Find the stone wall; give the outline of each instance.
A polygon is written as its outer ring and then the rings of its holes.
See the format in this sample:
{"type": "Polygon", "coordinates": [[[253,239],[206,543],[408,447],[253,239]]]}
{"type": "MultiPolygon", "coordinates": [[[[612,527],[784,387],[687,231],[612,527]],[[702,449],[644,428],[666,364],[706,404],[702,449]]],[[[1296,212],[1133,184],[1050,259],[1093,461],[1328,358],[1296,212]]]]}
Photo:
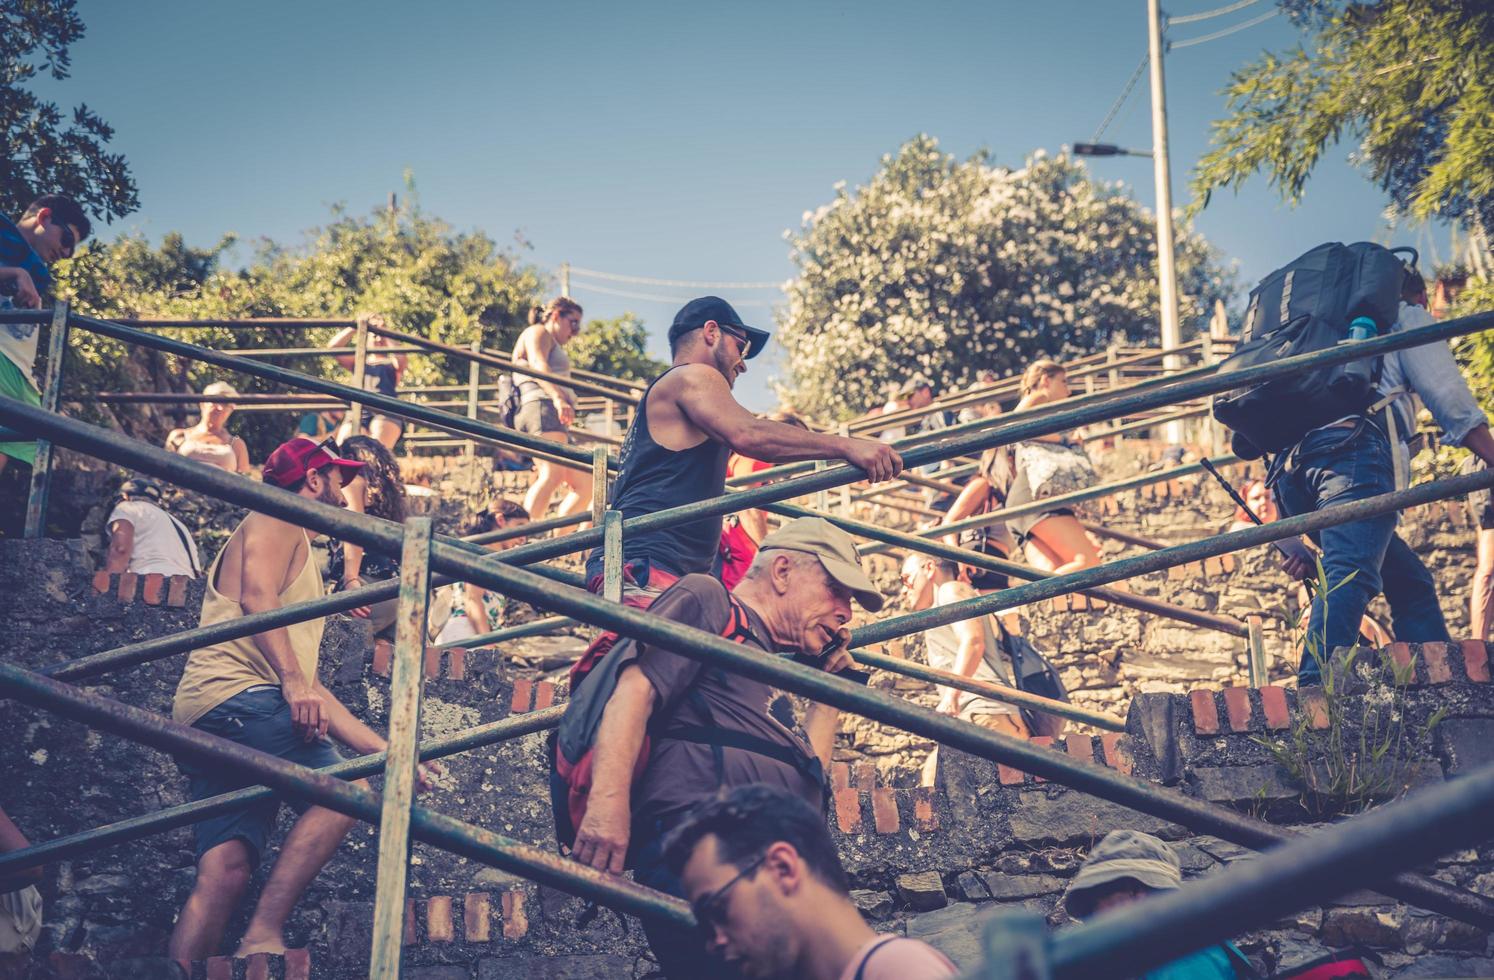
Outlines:
{"type": "MultiPolygon", "coordinates": [[[[1092,842],[1116,826],[1153,831],[1177,843],[1188,877],[1210,874],[1250,855],[1243,848],[982,760],[948,753],[934,790],[909,788],[878,760],[852,750],[849,736],[836,756],[832,826],[854,884],[856,901],[879,929],[924,937],[967,965],[974,961],[981,922],[993,910],[1018,904],[1041,910],[1061,926],[1058,898],[1092,842]]],[[[417,843],[411,871],[405,976],[418,980],[638,977],[649,967],[637,922],[474,862],[417,843]]],[[[1051,750],[1308,829],[1297,792],[1258,739],[1280,737],[1298,709],[1295,693],[1278,687],[1253,692],[1232,686],[1223,692],[1147,693],[1132,700],[1126,734],[1070,736],[1051,750]]],[[[164,754],[7,701],[0,709],[5,809],[34,840],[44,840],[183,802],[184,782],[164,754]]],[[[159,952],[192,881],[191,832],[180,829],[54,864],[46,872],[47,924],[34,976],[92,977],[129,958],[159,952]]],[[[35,667],[194,626],[201,585],[191,587],[182,606],[150,601],[146,582],[121,592],[118,577],[100,591],[78,541],[0,542],[0,629],[24,641],[12,647],[15,662],[35,667]]],[[[1494,952],[1486,933],[1364,891],[1240,937],[1241,946],[1264,970],[1299,961],[1326,947],[1364,942],[1383,955],[1387,976],[1494,976],[1494,952]]],[[[1486,646],[1400,648],[1395,654],[1419,665],[1407,708],[1417,730],[1435,706],[1449,715],[1431,734],[1412,739],[1411,783],[1437,782],[1494,759],[1494,686],[1490,686],[1486,646]]],[[[580,650],[580,639],[561,637],[514,643],[501,655],[479,651],[435,665],[424,702],[426,735],[433,736],[543,707],[565,695],[552,669],[580,650]]],[[[372,916],[375,830],[359,825],[298,908],[288,934],[309,953],[271,964],[267,974],[350,980],[366,975],[372,916]]],[[[422,804],[541,847],[552,844],[541,734],[448,759],[448,774],[422,804]]],[[[321,676],[353,711],[380,729],[387,722],[388,668],[372,659],[362,627],[340,616],[329,623],[321,676]]],[[[91,690],[154,711],[167,712],[182,656],[96,679],[91,690]]],[[[1438,877],[1494,897],[1494,845],[1450,854],[1430,870],[1438,877]]],[[[272,848],[291,821],[287,810],[272,848]]]]}

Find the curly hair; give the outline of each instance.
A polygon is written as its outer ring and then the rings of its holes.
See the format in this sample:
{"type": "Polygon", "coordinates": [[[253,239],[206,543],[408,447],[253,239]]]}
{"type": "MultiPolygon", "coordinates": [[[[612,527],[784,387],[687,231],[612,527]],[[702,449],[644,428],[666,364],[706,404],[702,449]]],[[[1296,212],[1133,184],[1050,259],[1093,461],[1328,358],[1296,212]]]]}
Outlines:
{"type": "Polygon", "coordinates": [[[368,496],[365,508],[368,514],[399,523],[403,522],[406,515],[405,497],[402,478],[396,460],[387,448],[377,440],[367,436],[351,436],[339,445],[339,455],[366,464],[360,472],[368,487],[368,496]]]}

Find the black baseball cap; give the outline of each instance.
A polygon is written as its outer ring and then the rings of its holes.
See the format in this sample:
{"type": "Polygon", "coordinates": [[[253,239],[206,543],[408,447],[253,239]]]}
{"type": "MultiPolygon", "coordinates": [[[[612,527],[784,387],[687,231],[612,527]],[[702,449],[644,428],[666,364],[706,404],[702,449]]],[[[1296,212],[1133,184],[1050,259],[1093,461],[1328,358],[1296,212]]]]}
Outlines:
{"type": "Polygon", "coordinates": [[[732,306],[723,299],[713,296],[706,296],[692,300],[679,310],[668,332],[668,338],[671,344],[685,334],[700,328],[708,321],[715,321],[718,325],[743,331],[750,343],[747,359],[755,358],[767,345],[771,335],[766,331],[745,325],[732,306]]]}

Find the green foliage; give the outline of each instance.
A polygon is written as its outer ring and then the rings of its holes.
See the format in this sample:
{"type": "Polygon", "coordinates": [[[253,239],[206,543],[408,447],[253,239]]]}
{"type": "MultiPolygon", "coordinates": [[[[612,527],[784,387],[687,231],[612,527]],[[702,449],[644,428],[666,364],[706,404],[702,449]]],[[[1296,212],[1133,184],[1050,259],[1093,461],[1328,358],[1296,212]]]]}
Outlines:
{"type": "Polygon", "coordinates": [[[1358,143],[1351,159],[1364,166],[1398,209],[1418,218],[1464,218],[1486,230],[1494,230],[1494,87],[1488,71],[1494,60],[1494,7],[1485,0],[1384,0],[1376,5],[1339,0],[1281,0],[1310,38],[1305,45],[1284,54],[1270,53],[1234,74],[1227,89],[1229,115],[1213,124],[1213,149],[1201,159],[1193,175],[1194,210],[1206,206],[1214,189],[1239,186],[1253,174],[1264,173],[1287,201],[1299,202],[1309,176],[1327,150],[1346,137],[1358,143]]]}
{"type": "MultiPolygon", "coordinates": [[[[970,383],[982,369],[1011,375],[1036,356],[1071,357],[1116,343],[1158,343],[1154,218],[1132,200],[1088,179],[1083,168],[1065,158],[1037,155],[1019,170],[993,167],[982,154],[962,162],[941,151],[933,138],[921,136],[907,143],[862,187],[837,186],[834,200],[805,216],[800,233],[788,235],[798,270],[775,340],[784,348],[791,377],[783,393],[794,407],[818,417],[845,417],[881,403],[888,385],[920,374],[941,388],[970,383]]],[[[1203,239],[1183,229],[1177,243],[1180,310],[1185,323],[1206,315],[1216,298],[1228,298],[1232,283],[1203,239]]]]}
{"type": "Polygon", "coordinates": [[[69,47],[83,36],[84,26],[75,10],[76,0],[0,0],[0,116],[0,213],[15,218],[35,197],[52,192],[72,196],[88,213],[113,220],[138,208],[137,190],[124,156],[105,151],[114,134],[111,127],[83,104],[74,108],[69,121],[55,103],[41,101],[24,86],[43,72],[59,80],[67,78],[70,66],[69,47]]]}
{"type": "MultiPolygon", "coordinates": [[[[540,295],[542,279],[537,270],[520,264],[481,233],[456,231],[412,206],[397,212],[381,210],[363,218],[336,211],[330,224],[310,232],[308,244],[297,249],[265,242],[247,267],[236,271],[223,268],[231,237],[208,249],[191,248],[173,233],[156,248],[132,235],[86,250],[60,268],[58,296],[73,301],[80,312],[105,317],[237,318],[260,317],[353,317],[363,311],[382,311],[393,328],[460,346],[479,339],[485,347],[508,350],[525,322],[527,311],[540,295]]],[[[223,373],[212,367],[189,363],[78,331],[71,346],[77,358],[69,363],[69,391],[195,391],[223,373]]],[[[213,348],[320,346],[333,330],[191,328],[170,331],[171,336],[213,348]]],[[[141,406],[108,408],[90,403],[85,410],[141,438],[155,440],[186,419],[141,406]]],[[[230,424],[250,441],[254,458],[286,436],[294,422],[286,416],[239,412],[230,424]]],[[[466,383],[467,363],[454,358],[410,356],[405,381],[410,384],[466,383]]],[[[272,360],[296,371],[346,380],[346,375],[331,358],[272,360]]],[[[228,377],[244,393],[276,390],[269,383],[245,376],[228,377]]]]}
{"type": "Polygon", "coordinates": [[[627,313],[613,319],[588,321],[579,334],[568,343],[566,351],[574,367],[632,380],[649,381],[666,369],[669,365],[646,355],[647,331],[642,321],[632,313],[627,313]]]}
{"type": "MultiPolygon", "coordinates": [[[[1485,331],[1453,339],[1451,347],[1471,390],[1487,414],[1494,414],[1494,332],[1485,331]]],[[[1435,451],[1423,451],[1413,461],[1413,474],[1418,482],[1455,475],[1471,453],[1462,447],[1437,444],[1435,451]]],[[[1458,317],[1494,310],[1494,280],[1472,277],[1447,316],[1458,317]]]]}
{"type": "MultiPolygon", "coordinates": [[[[1310,711],[1300,709],[1284,739],[1256,737],[1293,781],[1303,788],[1302,804],[1316,820],[1358,812],[1377,802],[1397,797],[1408,789],[1414,745],[1426,742],[1444,714],[1439,710],[1419,729],[1408,727],[1406,689],[1414,675],[1414,661],[1403,666],[1396,663],[1387,649],[1376,652],[1360,647],[1336,651],[1328,650],[1325,631],[1305,635],[1305,646],[1320,670],[1322,706],[1328,719],[1326,728],[1314,728],[1310,711]]],[[[1331,586],[1319,560],[1316,579],[1308,584],[1314,596],[1325,596],[1349,583],[1354,574],[1331,586]]]]}

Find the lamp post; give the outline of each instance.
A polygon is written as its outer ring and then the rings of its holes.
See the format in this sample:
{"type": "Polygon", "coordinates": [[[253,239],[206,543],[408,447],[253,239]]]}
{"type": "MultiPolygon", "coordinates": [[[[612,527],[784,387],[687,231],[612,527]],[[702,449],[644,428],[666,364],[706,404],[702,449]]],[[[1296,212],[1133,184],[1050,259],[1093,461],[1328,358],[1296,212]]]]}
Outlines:
{"type": "MultiPolygon", "coordinates": [[[[1076,156],[1145,156],[1153,159],[1156,194],[1156,212],[1161,344],[1165,350],[1181,346],[1181,335],[1178,309],[1170,173],[1163,59],[1164,45],[1159,0],[1147,0],[1153,140],[1152,152],[1122,148],[1112,144],[1076,143],[1072,149],[1076,156]]],[[[1169,443],[1182,442],[1181,422],[1168,422],[1164,435],[1169,443]]],[[[1182,366],[1177,354],[1164,357],[1164,372],[1175,372],[1182,366]]]]}

